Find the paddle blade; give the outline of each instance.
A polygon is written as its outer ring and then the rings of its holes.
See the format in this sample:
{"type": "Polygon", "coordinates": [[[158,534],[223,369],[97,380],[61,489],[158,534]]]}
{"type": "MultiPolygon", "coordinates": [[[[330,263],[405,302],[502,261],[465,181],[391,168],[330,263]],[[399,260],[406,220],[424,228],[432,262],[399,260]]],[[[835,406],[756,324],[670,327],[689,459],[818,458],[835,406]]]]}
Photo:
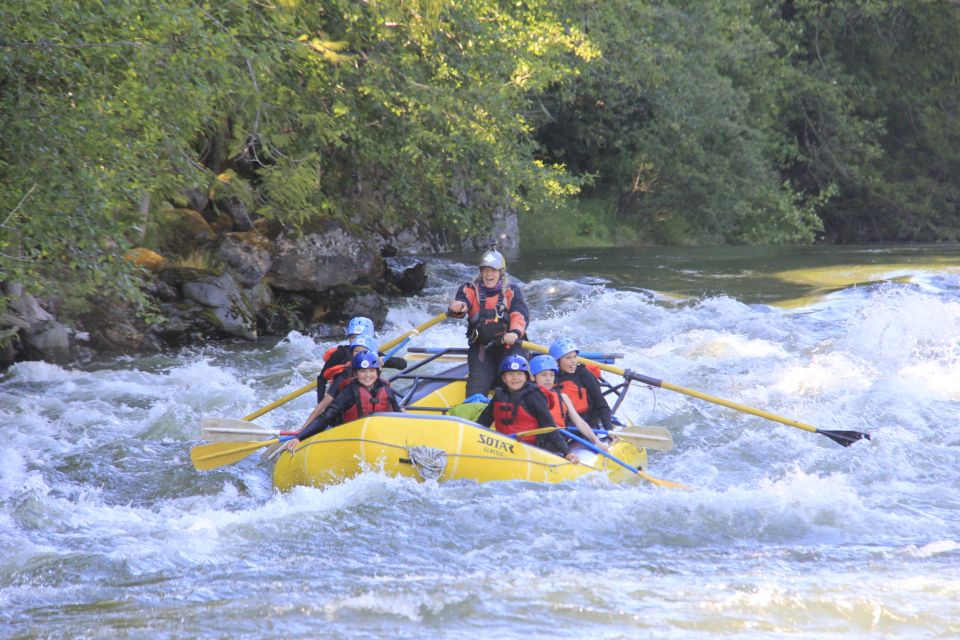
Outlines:
{"type": "Polygon", "coordinates": [[[248,421],[236,419],[210,417],[201,419],[201,438],[214,442],[248,442],[256,438],[276,437],[279,433],[278,431],[258,425],[248,421]]]}
{"type": "Polygon", "coordinates": [[[274,439],[258,442],[230,443],[232,442],[216,443],[195,446],[191,450],[191,460],[196,470],[207,470],[235,463],[249,456],[256,450],[276,443],[279,439],[274,439]]]}
{"type": "Polygon", "coordinates": [[[278,442],[264,450],[261,454],[261,461],[267,462],[271,461],[277,457],[282,451],[284,447],[284,442],[278,442]]]}
{"type": "Polygon", "coordinates": [[[670,432],[666,429],[662,427],[628,426],[616,431],[607,432],[610,435],[625,439],[638,448],[645,448],[657,450],[669,451],[673,449],[673,441],[670,432]]]}
{"type": "Polygon", "coordinates": [[[652,476],[642,471],[638,470],[637,475],[647,481],[664,488],[676,489],[692,491],[693,490],[690,486],[677,482],[666,480],[652,476]]]}
{"type": "Polygon", "coordinates": [[[816,433],[826,436],[843,446],[847,447],[859,440],[864,439],[870,440],[871,438],[870,434],[856,431],[831,431],[821,430],[817,429],[816,433]]]}

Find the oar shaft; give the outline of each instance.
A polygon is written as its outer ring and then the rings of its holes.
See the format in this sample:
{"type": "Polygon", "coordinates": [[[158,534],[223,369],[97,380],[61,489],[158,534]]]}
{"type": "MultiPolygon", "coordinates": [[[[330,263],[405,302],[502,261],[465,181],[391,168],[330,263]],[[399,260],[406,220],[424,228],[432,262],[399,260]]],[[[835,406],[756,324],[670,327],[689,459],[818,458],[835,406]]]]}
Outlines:
{"type": "Polygon", "coordinates": [[[379,350],[384,352],[394,347],[407,338],[423,332],[446,319],[448,315],[444,312],[417,326],[413,329],[384,344],[380,345],[379,350]]]}
{"type": "MultiPolygon", "coordinates": [[[[244,417],[243,420],[251,421],[296,398],[311,390],[315,389],[317,385],[316,380],[302,387],[244,417]]],[[[379,351],[383,352],[395,347],[408,338],[419,334],[447,318],[447,313],[441,313],[411,330],[384,344],[379,346],[379,351]]]]}
{"type": "MultiPolygon", "coordinates": [[[[727,400],[708,394],[700,392],[664,381],[659,381],[662,388],[680,393],[746,413],[814,433],[818,431],[817,427],[765,411],[727,400]]],[[[632,379],[639,380],[633,372],[628,372],[632,379]]]]}
{"type": "Polygon", "coordinates": [[[314,381],[298,389],[244,417],[242,419],[247,421],[251,421],[296,398],[311,390],[316,388],[318,382],[314,381]]]}
{"type": "Polygon", "coordinates": [[[656,478],[642,471],[595,445],[580,435],[569,431],[564,431],[564,435],[579,443],[583,446],[597,454],[602,456],[629,470],[636,475],[656,485],[669,488],[688,489],[691,488],[683,484],[656,478]]]}
{"type": "MultiPolygon", "coordinates": [[[[820,433],[829,436],[829,432],[822,432],[814,426],[768,412],[690,389],[628,370],[578,357],[578,361],[586,364],[595,365],[604,371],[646,384],[680,393],[739,411],[814,433],[820,433]]],[[[522,343],[524,348],[542,353],[548,353],[547,348],[526,341],[522,343]]]]}
{"type": "Polygon", "coordinates": [[[244,443],[239,444],[230,448],[228,452],[222,450],[209,453],[200,453],[194,457],[195,462],[200,462],[225,457],[226,454],[237,454],[249,451],[253,451],[279,442],[279,438],[275,438],[270,440],[254,442],[244,443]]]}

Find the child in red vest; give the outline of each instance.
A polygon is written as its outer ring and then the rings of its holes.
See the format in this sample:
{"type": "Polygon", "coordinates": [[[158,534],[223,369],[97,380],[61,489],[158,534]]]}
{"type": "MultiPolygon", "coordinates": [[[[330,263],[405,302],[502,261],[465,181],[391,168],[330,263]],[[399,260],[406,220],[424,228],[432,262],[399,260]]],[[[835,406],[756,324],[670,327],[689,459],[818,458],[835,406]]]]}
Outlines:
{"type": "Polygon", "coordinates": [[[558,426],[576,426],[584,438],[603,450],[608,450],[608,446],[599,439],[590,427],[582,418],[574,407],[568,396],[554,384],[559,370],[558,362],[550,355],[539,355],[530,360],[530,369],[535,381],[547,399],[549,408],[558,426]]]}
{"type": "Polygon", "coordinates": [[[369,318],[358,316],[348,321],[347,332],[348,343],[331,347],[323,355],[324,365],[317,379],[317,399],[318,403],[323,401],[328,383],[338,373],[349,364],[354,352],[352,342],[355,337],[361,335],[368,336],[372,342],[374,335],[374,324],[369,318]]]}
{"type": "MultiPolygon", "coordinates": [[[[530,381],[530,366],[523,356],[512,355],[505,358],[501,363],[499,368],[504,388],[498,387],[494,388],[494,397],[477,419],[477,423],[487,426],[493,425],[497,431],[508,435],[537,429],[543,427],[558,427],[548,407],[546,398],[539,388],[530,381]]],[[[521,441],[533,443],[540,447],[576,463],[580,462],[577,456],[571,452],[569,446],[557,430],[545,434],[519,437],[521,441]]]]}
{"type": "Polygon", "coordinates": [[[386,381],[380,378],[380,359],[376,351],[361,351],[352,358],[353,379],[343,387],[329,406],[313,419],[292,439],[286,445],[292,452],[300,442],[337,424],[349,422],[374,413],[402,411],[395,394],[386,381]]]}
{"type": "Polygon", "coordinates": [[[572,404],[578,413],[591,428],[610,430],[614,427],[610,408],[605,399],[598,379],[599,372],[595,374],[584,365],[577,362],[579,350],[571,339],[560,339],[551,344],[549,348],[550,356],[557,361],[559,368],[556,384],[562,392],[570,398],[572,404]]]}

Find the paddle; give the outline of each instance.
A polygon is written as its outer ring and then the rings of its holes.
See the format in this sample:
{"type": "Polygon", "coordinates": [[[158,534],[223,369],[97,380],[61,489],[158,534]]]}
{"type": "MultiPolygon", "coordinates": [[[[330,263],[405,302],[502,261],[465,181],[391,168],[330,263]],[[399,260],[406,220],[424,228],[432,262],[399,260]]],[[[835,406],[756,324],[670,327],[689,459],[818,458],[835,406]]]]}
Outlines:
{"type": "Polygon", "coordinates": [[[216,442],[245,442],[250,441],[252,437],[274,437],[286,435],[295,435],[296,432],[279,431],[244,420],[226,418],[208,417],[201,420],[201,439],[216,442]]]}
{"type": "Polygon", "coordinates": [[[509,437],[516,439],[522,437],[547,433],[560,430],[567,436],[581,444],[590,450],[598,454],[608,458],[632,472],[647,481],[659,486],[667,488],[690,489],[688,486],[674,482],[657,478],[642,471],[597,447],[581,436],[565,429],[557,427],[541,427],[541,428],[510,434],[509,437]]]}
{"type": "MultiPolygon", "coordinates": [[[[739,411],[754,415],[813,433],[823,435],[846,447],[861,439],[870,439],[870,434],[857,431],[839,431],[821,430],[814,426],[724,399],[620,368],[578,357],[578,362],[596,366],[601,370],[652,386],[662,388],[680,393],[739,411]]],[[[542,353],[549,353],[547,347],[524,341],[521,345],[526,349],[542,353]]]]}
{"type": "Polygon", "coordinates": [[[262,441],[233,443],[234,442],[221,442],[196,446],[191,449],[191,460],[196,470],[207,470],[235,463],[247,457],[257,450],[279,442],[283,442],[295,437],[291,435],[262,441]]]}
{"type": "Polygon", "coordinates": [[[667,488],[691,490],[689,486],[679,483],[656,478],[636,468],[606,451],[596,446],[590,441],[575,433],[568,431],[564,431],[564,435],[579,443],[583,446],[597,454],[607,458],[632,472],[645,480],[659,486],[667,488]]]}
{"type": "MultiPolygon", "coordinates": [[[[418,335],[447,318],[447,314],[444,312],[417,326],[393,340],[379,346],[379,351],[383,352],[395,347],[408,338],[418,335]]],[[[251,421],[317,387],[315,380],[310,383],[265,406],[244,417],[244,420],[251,421]]]]}
{"type": "Polygon", "coordinates": [[[672,437],[667,429],[660,427],[652,427],[630,426],[617,430],[609,430],[611,431],[599,430],[594,431],[599,435],[606,435],[625,439],[631,442],[635,447],[669,451],[673,449],[673,442],[672,437]]]}

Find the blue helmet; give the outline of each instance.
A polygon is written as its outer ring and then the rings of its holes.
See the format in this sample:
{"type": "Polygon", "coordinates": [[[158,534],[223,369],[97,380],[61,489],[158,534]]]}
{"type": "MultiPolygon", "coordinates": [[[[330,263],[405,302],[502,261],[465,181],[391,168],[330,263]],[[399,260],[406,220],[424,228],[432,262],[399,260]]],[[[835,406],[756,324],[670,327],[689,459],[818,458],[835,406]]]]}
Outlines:
{"type": "Polygon", "coordinates": [[[351,337],[349,343],[351,348],[361,346],[373,351],[377,349],[376,343],[372,336],[361,333],[351,337]]]}
{"type": "Polygon", "coordinates": [[[538,355],[530,360],[530,366],[531,374],[535,376],[540,373],[547,370],[552,370],[557,374],[559,371],[559,366],[556,360],[551,355],[538,355]]]}
{"type": "Polygon", "coordinates": [[[504,358],[499,367],[500,373],[515,371],[524,371],[529,377],[530,373],[530,368],[528,362],[524,357],[517,355],[511,355],[504,358]]]}
{"type": "Polygon", "coordinates": [[[380,369],[380,363],[378,354],[375,352],[367,350],[356,354],[352,359],[352,366],[354,370],[367,369],[380,369]]]}
{"type": "Polygon", "coordinates": [[[549,354],[556,360],[558,360],[568,353],[573,352],[579,354],[579,350],[576,344],[573,340],[566,338],[562,338],[552,343],[549,348],[549,354]]]}
{"type": "Polygon", "coordinates": [[[362,334],[368,334],[373,337],[374,331],[374,323],[368,318],[360,316],[351,319],[347,326],[347,335],[362,334]]]}

